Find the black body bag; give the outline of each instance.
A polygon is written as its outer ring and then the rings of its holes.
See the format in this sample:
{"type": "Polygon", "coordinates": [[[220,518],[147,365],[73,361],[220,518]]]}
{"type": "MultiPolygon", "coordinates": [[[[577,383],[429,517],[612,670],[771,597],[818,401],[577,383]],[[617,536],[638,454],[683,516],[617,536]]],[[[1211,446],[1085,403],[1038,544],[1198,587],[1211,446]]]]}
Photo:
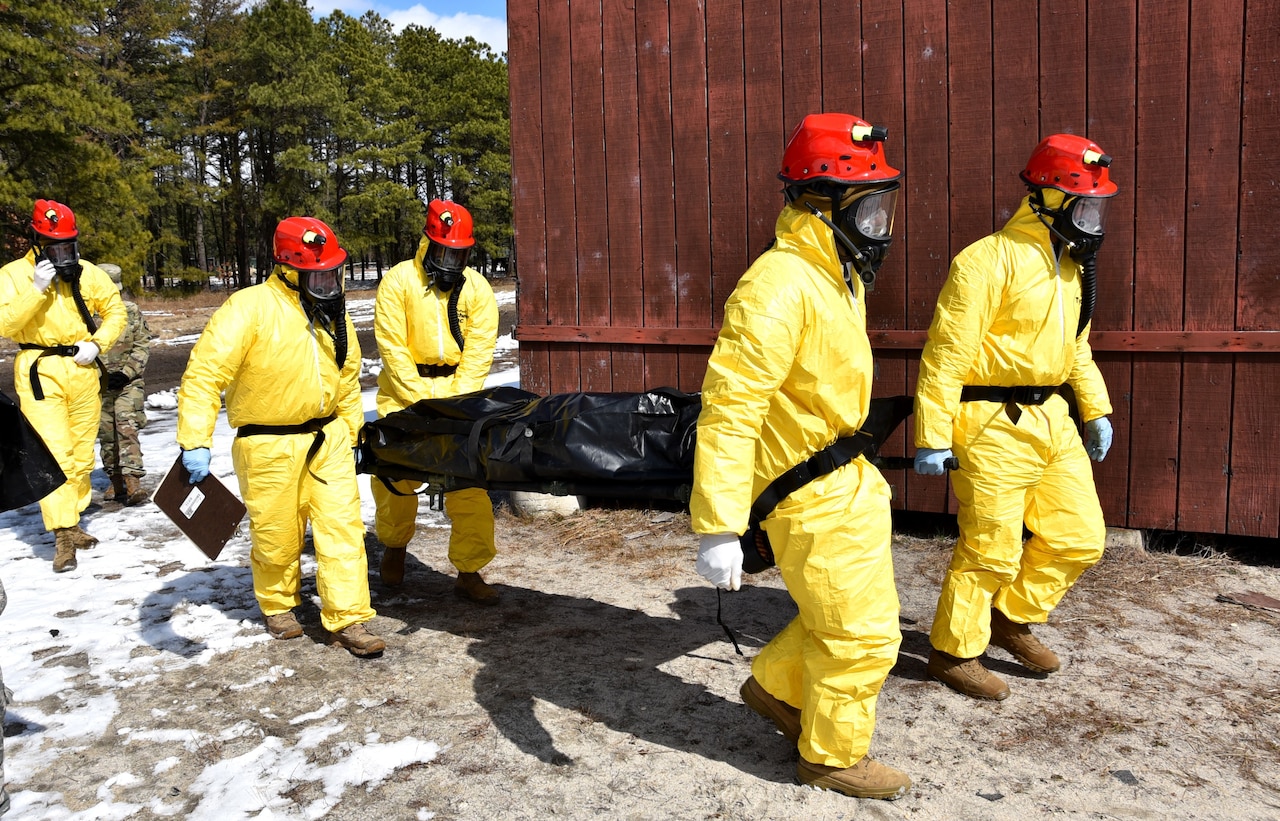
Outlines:
{"type": "Polygon", "coordinates": [[[449,398],[423,400],[405,409],[366,423],[361,432],[361,470],[386,480],[410,479],[448,491],[468,487],[616,498],[664,499],[687,502],[690,494],[699,396],[667,388],[640,393],[577,393],[542,396],[511,387],[498,387],[449,398]]]}
{"type": "Polygon", "coordinates": [[[0,511],[12,510],[40,500],[66,482],[65,474],[54,456],[22,412],[18,404],[6,394],[0,392],[0,489],[0,511]]]}

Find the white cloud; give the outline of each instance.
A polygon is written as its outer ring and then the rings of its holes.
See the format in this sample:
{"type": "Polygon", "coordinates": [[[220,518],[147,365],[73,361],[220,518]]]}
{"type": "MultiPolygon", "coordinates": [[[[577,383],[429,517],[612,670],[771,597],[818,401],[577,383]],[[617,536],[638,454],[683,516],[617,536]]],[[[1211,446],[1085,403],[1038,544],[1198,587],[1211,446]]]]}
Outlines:
{"type": "Polygon", "coordinates": [[[462,39],[469,36],[487,45],[498,54],[507,50],[507,28],[505,20],[462,12],[443,17],[418,4],[404,10],[384,14],[398,32],[410,24],[433,28],[444,37],[450,39],[462,39]]]}

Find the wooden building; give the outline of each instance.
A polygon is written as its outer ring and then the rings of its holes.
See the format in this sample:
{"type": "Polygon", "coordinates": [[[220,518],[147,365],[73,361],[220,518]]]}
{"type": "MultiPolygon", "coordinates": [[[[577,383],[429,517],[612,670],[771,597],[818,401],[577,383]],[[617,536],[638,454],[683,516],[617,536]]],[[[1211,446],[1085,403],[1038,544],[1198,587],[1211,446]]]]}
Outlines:
{"type": "MultiPolygon", "coordinates": [[[[879,396],[912,392],[920,349],[953,254],[1006,222],[1025,191],[1016,174],[1041,136],[1056,132],[1084,133],[1113,155],[1112,177],[1120,184],[1099,261],[1099,296],[1091,340],[1114,401],[1115,446],[1095,472],[1109,525],[1269,537],[1280,536],[1280,145],[1280,0],[964,0],[508,0],[508,18],[521,382],[536,392],[635,391],[664,385],[698,390],[727,296],[752,258],[767,246],[782,199],[776,173],[787,134],[806,112],[844,111],[888,127],[887,157],[905,173],[893,248],[868,301],[879,396]]],[[[943,480],[891,474],[898,506],[923,511],[955,510],[943,480]]],[[[910,452],[903,430],[885,453],[910,452]]]]}

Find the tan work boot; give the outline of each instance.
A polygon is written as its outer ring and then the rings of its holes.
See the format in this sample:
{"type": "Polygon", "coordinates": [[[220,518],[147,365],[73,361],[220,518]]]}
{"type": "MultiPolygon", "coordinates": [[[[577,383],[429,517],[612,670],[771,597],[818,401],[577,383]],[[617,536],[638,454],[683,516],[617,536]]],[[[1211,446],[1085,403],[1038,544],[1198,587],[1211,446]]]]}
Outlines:
{"type": "Polygon", "coordinates": [[[97,545],[99,540],[76,525],[67,529],[77,548],[82,550],[91,548],[97,545]]]}
{"type": "Polygon", "coordinates": [[[405,563],[407,548],[403,547],[396,548],[390,547],[384,547],[380,565],[380,579],[383,584],[392,587],[398,586],[403,583],[405,571],[405,563]]]}
{"type": "Polygon", "coordinates": [[[772,721],[779,731],[793,744],[798,742],[801,733],[800,710],[778,699],[767,692],[752,675],[743,684],[740,689],[740,694],[745,704],[760,715],[772,721]]]}
{"type": "Polygon", "coordinates": [[[119,499],[127,506],[132,506],[141,504],[147,501],[149,497],[146,491],[142,488],[138,476],[126,475],[123,478],[124,489],[122,494],[118,492],[119,499]]]}
{"type": "Polygon", "coordinates": [[[107,474],[110,482],[103,495],[103,502],[114,501],[125,498],[125,490],[122,476],[114,474],[107,474]]]}
{"type": "Polygon", "coordinates": [[[843,769],[812,763],[801,757],[797,766],[797,777],[800,783],[843,793],[853,797],[892,800],[902,797],[913,784],[904,772],[880,763],[867,754],[851,767],[843,769]]]}
{"type": "Polygon", "coordinates": [[[500,594],[485,582],[478,572],[460,572],[455,583],[454,590],[455,595],[486,606],[499,604],[500,594]]]}
{"type": "Polygon", "coordinates": [[[75,569],[78,565],[76,555],[77,541],[72,531],[79,528],[59,528],[54,530],[55,536],[55,555],[53,561],[53,572],[60,573],[75,569]]]}
{"type": "Polygon", "coordinates": [[[1013,622],[998,609],[993,607],[991,613],[991,643],[1006,650],[1023,666],[1036,673],[1051,673],[1060,669],[1060,661],[1056,654],[1041,643],[1032,633],[1029,625],[1013,622]]]}
{"type": "Polygon", "coordinates": [[[330,633],[332,646],[342,646],[354,655],[364,657],[384,652],[386,645],[384,641],[367,629],[364,623],[355,623],[339,631],[330,633]]]}
{"type": "Polygon", "coordinates": [[[292,611],[286,611],[282,613],[271,615],[264,615],[264,620],[267,631],[274,639],[285,640],[296,638],[303,634],[302,628],[292,611]]]}
{"type": "Polygon", "coordinates": [[[964,659],[953,656],[934,649],[929,656],[927,667],[928,675],[964,695],[983,700],[1002,700],[1010,696],[1010,690],[1004,682],[985,668],[977,658],[964,659]]]}

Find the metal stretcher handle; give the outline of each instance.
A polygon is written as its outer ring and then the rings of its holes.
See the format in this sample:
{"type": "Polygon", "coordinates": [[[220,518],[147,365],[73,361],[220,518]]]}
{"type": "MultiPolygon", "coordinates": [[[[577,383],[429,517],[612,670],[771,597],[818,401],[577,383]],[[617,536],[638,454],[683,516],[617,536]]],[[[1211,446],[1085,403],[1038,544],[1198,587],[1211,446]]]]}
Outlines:
{"type": "MultiPolygon", "coordinates": [[[[871,463],[881,470],[914,470],[914,457],[877,457],[870,458],[871,463]]],[[[953,456],[944,461],[944,465],[947,470],[959,470],[959,462],[957,457],[953,456]]]]}

